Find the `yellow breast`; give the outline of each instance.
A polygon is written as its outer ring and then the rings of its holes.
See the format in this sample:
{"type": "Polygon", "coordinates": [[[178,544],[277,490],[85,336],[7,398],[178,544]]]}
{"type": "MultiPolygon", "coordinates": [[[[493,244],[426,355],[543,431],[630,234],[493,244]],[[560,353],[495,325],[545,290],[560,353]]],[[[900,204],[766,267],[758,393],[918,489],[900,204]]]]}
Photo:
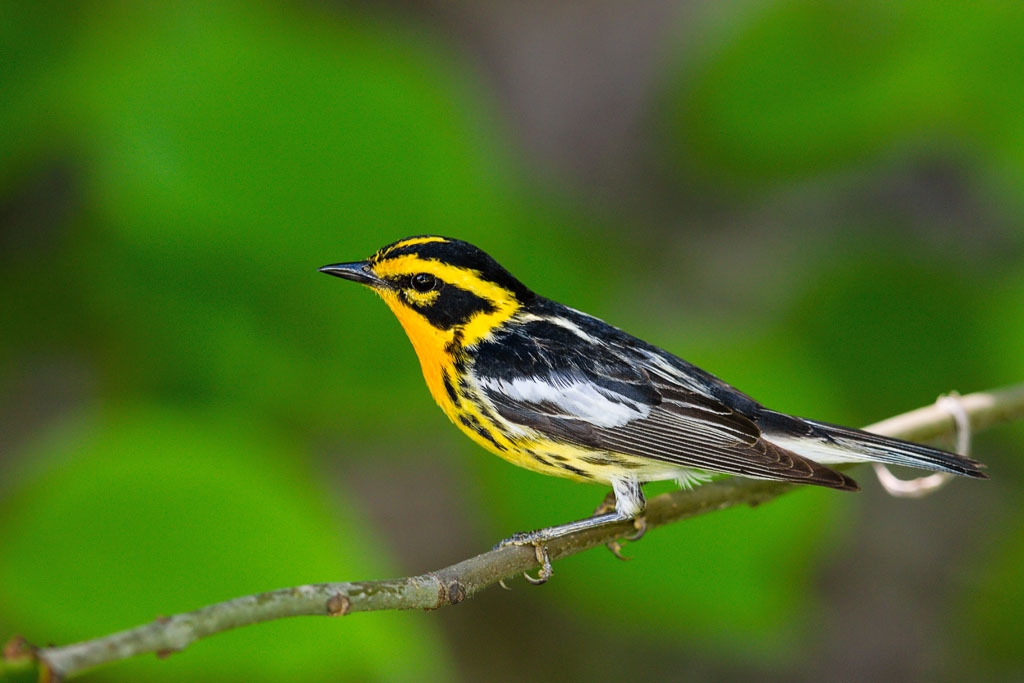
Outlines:
{"type": "Polygon", "coordinates": [[[419,314],[410,309],[393,294],[384,291],[381,295],[403,327],[416,352],[424,378],[433,398],[452,422],[474,441],[486,449],[518,465],[530,468],[535,464],[523,454],[514,442],[498,427],[477,398],[463,395],[460,379],[457,375],[455,350],[450,347],[456,334],[450,330],[441,330],[435,327],[419,314]]]}

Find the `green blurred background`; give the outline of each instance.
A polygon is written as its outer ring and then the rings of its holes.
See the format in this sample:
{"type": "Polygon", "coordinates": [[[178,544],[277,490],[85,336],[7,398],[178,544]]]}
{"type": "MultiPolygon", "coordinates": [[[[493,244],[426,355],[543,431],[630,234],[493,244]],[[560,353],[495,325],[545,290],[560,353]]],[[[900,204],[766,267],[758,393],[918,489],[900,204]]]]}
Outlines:
{"type": "MultiPolygon", "coordinates": [[[[412,234],[439,233],[476,242],[539,292],[602,317],[707,368],[779,410],[859,425],[931,402],[940,392],[982,390],[1024,378],[1024,69],[1024,6],[1020,3],[750,2],[247,2],[208,4],[6,2],[0,10],[0,635],[18,632],[37,644],[75,641],[242,594],[307,582],[390,577],[431,570],[484,550],[511,532],[578,518],[599,502],[604,490],[517,470],[458,435],[430,400],[409,344],[389,312],[370,293],[314,272],[322,264],[365,257],[384,244],[412,234]]],[[[959,481],[927,500],[894,500],[862,469],[859,496],[807,489],[762,507],[717,513],[660,530],[626,549],[631,563],[594,551],[561,563],[549,585],[490,591],[452,610],[282,621],[218,636],[162,661],[149,656],[96,671],[88,680],[553,680],[627,677],[750,680],[1020,680],[1024,675],[1023,429],[1017,424],[978,436],[974,454],[990,465],[991,482],[959,481]]]]}

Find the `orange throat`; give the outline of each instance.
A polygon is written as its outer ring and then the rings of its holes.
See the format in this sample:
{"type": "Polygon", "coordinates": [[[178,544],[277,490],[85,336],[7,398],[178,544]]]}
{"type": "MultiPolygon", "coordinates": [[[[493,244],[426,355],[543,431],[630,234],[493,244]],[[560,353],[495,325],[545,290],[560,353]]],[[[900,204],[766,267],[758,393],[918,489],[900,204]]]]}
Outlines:
{"type": "Polygon", "coordinates": [[[444,374],[453,361],[446,348],[454,338],[454,332],[450,330],[440,330],[428,323],[424,318],[401,303],[394,294],[387,292],[379,293],[399,321],[411,342],[419,359],[424,378],[433,398],[446,414],[451,418],[455,408],[444,387],[444,374]]]}

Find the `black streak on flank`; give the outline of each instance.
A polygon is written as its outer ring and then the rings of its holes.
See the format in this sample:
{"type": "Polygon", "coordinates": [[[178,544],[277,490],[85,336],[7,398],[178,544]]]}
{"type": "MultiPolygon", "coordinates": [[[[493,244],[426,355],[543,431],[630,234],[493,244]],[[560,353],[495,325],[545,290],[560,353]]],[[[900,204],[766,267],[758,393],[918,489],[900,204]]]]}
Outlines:
{"type": "Polygon", "coordinates": [[[539,463],[550,468],[553,465],[548,460],[541,456],[534,453],[530,452],[530,455],[539,463]]]}
{"type": "Polygon", "coordinates": [[[494,438],[476,419],[471,416],[464,415],[460,415],[459,420],[463,425],[472,430],[492,443],[496,449],[503,452],[508,448],[497,442],[494,438]]]}
{"type": "Polygon", "coordinates": [[[580,469],[566,463],[560,463],[559,466],[564,469],[575,474],[584,478],[591,478],[591,475],[584,471],[580,469]]]}
{"type": "Polygon", "coordinates": [[[620,467],[626,469],[636,469],[642,466],[641,464],[628,459],[613,457],[615,456],[607,456],[595,455],[593,456],[583,456],[581,460],[589,464],[604,466],[611,466],[620,467]]]}
{"type": "Polygon", "coordinates": [[[458,406],[460,401],[459,396],[451,382],[450,377],[444,373],[443,380],[444,387],[452,403],[458,406]]]}

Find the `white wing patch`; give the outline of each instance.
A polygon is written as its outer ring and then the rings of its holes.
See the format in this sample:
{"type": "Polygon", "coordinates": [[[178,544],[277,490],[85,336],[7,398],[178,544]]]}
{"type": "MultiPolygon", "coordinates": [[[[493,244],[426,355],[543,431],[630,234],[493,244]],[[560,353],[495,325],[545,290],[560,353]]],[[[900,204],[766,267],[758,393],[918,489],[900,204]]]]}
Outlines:
{"type": "Polygon", "coordinates": [[[584,420],[598,427],[609,428],[622,426],[634,420],[647,417],[651,407],[616,394],[614,399],[607,395],[598,387],[592,384],[551,376],[551,380],[531,378],[516,378],[511,380],[484,378],[479,382],[486,390],[503,394],[514,400],[536,403],[546,403],[556,406],[565,412],[566,417],[584,420]]]}

